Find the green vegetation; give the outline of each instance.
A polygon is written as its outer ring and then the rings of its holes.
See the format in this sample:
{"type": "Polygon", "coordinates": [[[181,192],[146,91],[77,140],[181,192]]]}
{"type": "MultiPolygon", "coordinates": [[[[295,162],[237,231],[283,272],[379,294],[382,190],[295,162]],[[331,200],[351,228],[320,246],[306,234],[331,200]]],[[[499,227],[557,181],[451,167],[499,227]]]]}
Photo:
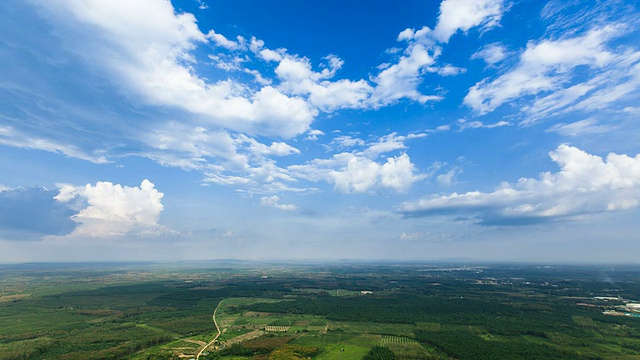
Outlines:
{"type": "Polygon", "coordinates": [[[374,346],[363,358],[363,360],[395,360],[396,356],[393,351],[392,351],[385,347],[379,346],[374,346]]]}
{"type": "Polygon", "coordinates": [[[0,278],[0,359],[175,359],[195,356],[217,333],[212,317],[215,306],[224,299],[215,316],[222,333],[213,346],[204,350],[200,359],[452,359],[640,359],[640,319],[626,303],[640,301],[640,269],[631,267],[617,269],[576,267],[551,268],[528,266],[438,267],[420,264],[331,266],[323,265],[289,267],[234,263],[209,269],[200,264],[166,269],[156,265],[84,265],[81,270],[62,265],[4,266],[0,278]]]}

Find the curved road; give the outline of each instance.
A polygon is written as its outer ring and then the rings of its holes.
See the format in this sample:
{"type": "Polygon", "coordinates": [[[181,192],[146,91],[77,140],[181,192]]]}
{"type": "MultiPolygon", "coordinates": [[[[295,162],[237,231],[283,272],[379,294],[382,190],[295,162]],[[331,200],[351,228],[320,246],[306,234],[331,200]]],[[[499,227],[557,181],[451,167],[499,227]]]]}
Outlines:
{"type": "Polygon", "coordinates": [[[214,343],[221,334],[221,331],[217,323],[216,318],[216,313],[218,309],[222,303],[222,299],[218,304],[214,311],[213,316],[213,320],[216,327],[217,333],[217,335],[207,344],[199,351],[196,357],[196,360],[199,360],[199,358],[204,351],[214,343]]]}

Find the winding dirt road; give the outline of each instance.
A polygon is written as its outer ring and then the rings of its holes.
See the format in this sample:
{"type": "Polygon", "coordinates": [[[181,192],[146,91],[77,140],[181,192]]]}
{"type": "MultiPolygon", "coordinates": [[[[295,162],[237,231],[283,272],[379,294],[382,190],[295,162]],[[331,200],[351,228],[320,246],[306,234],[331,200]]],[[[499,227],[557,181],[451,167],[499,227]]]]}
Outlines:
{"type": "Polygon", "coordinates": [[[216,315],[217,311],[221,304],[222,304],[223,300],[221,300],[215,309],[212,317],[217,331],[217,335],[207,344],[199,351],[196,357],[196,360],[199,360],[199,358],[203,352],[213,344],[221,334],[221,331],[217,323],[216,319],[216,315]]]}

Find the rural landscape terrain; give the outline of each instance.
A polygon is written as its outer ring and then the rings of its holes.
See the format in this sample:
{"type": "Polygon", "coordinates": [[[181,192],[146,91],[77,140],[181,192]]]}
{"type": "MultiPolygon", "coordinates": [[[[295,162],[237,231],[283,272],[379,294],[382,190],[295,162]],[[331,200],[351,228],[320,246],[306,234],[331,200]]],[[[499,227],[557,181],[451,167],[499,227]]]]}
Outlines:
{"type": "Polygon", "coordinates": [[[496,264],[457,264],[337,262],[325,263],[217,261],[163,264],[156,263],[46,264],[2,265],[0,281],[0,359],[382,359],[640,359],[640,266],[597,267],[496,264]]]}
{"type": "Polygon", "coordinates": [[[0,0],[0,360],[295,360],[504,360],[535,359],[640,360],[640,185],[640,0],[372,0],[368,1],[234,0],[0,0]]]}

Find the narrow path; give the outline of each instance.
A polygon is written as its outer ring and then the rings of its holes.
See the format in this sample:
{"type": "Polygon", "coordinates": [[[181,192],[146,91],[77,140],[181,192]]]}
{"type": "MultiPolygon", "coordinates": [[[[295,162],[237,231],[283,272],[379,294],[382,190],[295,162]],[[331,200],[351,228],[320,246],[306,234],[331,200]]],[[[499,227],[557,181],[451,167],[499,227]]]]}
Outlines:
{"type": "Polygon", "coordinates": [[[196,357],[196,360],[199,360],[199,358],[204,351],[214,343],[221,334],[221,331],[217,323],[216,318],[216,314],[218,309],[222,303],[224,299],[220,301],[215,309],[212,317],[217,331],[217,335],[207,344],[199,351],[196,357]]]}

